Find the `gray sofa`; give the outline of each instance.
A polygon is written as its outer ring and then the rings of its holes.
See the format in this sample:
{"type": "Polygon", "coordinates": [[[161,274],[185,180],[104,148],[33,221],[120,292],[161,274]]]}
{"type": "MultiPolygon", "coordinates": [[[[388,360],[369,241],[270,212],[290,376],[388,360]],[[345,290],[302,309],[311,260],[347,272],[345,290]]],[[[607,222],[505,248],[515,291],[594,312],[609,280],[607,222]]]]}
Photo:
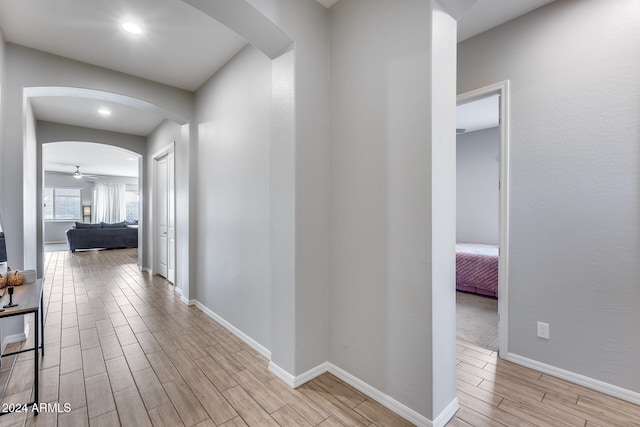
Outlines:
{"type": "Polygon", "coordinates": [[[77,249],[87,249],[104,248],[108,249],[134,247],[138,247],[138,227],[129,225],[124,223],[109,224],[105,223],[93,224],[76,223],[75,227],[66,231],[69,248],[74,254],[77,249]]]}

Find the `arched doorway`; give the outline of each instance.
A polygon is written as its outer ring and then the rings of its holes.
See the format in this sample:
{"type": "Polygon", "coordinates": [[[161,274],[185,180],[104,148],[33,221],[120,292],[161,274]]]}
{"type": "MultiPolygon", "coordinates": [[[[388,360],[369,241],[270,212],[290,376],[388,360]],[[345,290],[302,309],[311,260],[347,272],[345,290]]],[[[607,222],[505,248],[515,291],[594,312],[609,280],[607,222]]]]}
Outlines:
{"type": "MultiPolygon", "coordinates": [[[[137,164],[139,170],[137,188],[143,190],[146,184],[144,173],[146,169],[144,158],[146,147],[144,137],[95,129],[62,125],[54,123],[32,123],[34,138],[29,139],[34,145],[33,153],[36,179],[32,180],[25,170],[25,199],[29,194],[34,206],[42,206],[43,188],[42,145],[48,143],[64,141],[73,142],[83,142],[90,141],[97,144],[111,146],[121,150],[128,150],[133,154],[129,157],[137,164]]],[[[33,87],[25,89],[25,101],[32,109],[41,99],[56,100],[62,105],[71,105],[75,102],[85,108],[92,102],[96,105],[104,105],[119,106],[127,111],[142,111],[160,121],[169,121],[178,126],[188,127],[187,120],[168,110],[145,101],[115,93],[86,89],[62,87],[33,87]]],[[[34,209],[38,214],[33,229],[37,232],[27,237],[27,227],[25,227],[25,255],[30,252],[35,255],[39,272],[42,272],[44,256],[44,234],[42,209],[34,209]]],[[[146,248],[142,244],[139,251],[139,265],[143,267],[146,248]]],[[[144,215],[145,198],[141,197],[139,203],[139,212],[142,219],[144,215]]],[[[142,223],[139,232],[139,242],[144,242],[146,232],[142,223]]],[[[184,134],[188,139],[188,131],[184,134]]]]}

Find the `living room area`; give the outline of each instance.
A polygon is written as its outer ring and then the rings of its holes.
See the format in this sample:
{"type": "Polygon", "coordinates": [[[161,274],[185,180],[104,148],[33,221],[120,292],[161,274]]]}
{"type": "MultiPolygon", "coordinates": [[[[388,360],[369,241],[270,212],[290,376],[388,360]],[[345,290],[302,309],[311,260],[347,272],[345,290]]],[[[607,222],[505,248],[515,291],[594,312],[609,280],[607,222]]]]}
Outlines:
{"type": "Polygon", "coordinates": [[[127,149],[96,143],[72,141],[42,144],[43,173],[42,215],[43,221],[43,236],[45,252],[107,249],[126,248],[137,248],[140,216],[139,155],[127,149]]]}

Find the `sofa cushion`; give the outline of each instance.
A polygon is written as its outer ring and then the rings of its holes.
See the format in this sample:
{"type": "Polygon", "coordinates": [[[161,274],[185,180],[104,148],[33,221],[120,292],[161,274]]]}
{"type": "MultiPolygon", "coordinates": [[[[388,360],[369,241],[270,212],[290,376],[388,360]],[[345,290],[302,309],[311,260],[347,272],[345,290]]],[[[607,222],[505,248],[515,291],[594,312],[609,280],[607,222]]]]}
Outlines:
{"type": "Polygon", "coordinates": [[[126,228],[127,226],[125,221],[121,221],[123,222],[108,224],[110,223],[101,222],[100,224],[102,228],[126,228]]]}
{"type": "Polygon", "coordinates": [[[76,222],[75,224],[75,228],[78,229],[96,229],[101,228],[101,224],[92,224],[76,222]]]}

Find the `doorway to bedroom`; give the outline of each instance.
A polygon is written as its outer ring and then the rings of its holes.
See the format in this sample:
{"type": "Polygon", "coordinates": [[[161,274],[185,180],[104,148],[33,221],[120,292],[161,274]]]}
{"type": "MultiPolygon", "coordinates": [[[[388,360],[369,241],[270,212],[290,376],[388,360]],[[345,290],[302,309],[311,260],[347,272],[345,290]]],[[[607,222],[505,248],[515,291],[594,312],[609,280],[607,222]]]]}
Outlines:
{"type": "Polygon", "coordinates": [[[459,95],[457,104],[456,143],[456,165],[457,171],[456,192],[457,220],[456,227],[456,296],[457,338],[492,351],[506,352],[506,254],[508,213],[507,208],[508,169],[507,94],[508,82],[502,83],[459,95]]]}

